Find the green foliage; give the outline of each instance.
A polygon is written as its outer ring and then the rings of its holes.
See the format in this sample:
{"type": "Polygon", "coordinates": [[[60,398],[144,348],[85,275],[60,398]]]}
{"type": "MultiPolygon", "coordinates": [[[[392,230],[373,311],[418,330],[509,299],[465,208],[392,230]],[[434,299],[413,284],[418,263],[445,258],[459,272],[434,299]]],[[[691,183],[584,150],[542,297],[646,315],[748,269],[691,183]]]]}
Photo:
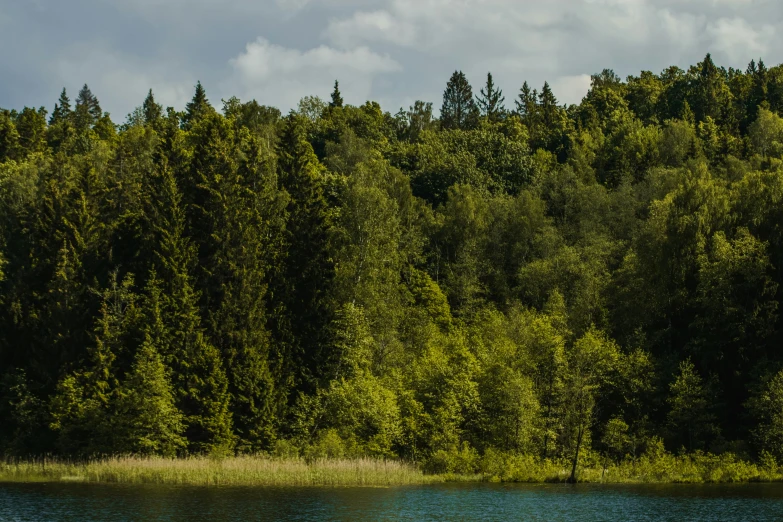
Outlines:
{"type": "Polygon", "coordinates": [[[443,104],[441,108],[441,113],[440,120],[442,129],[456,129],[465,130],[474,128],[478,125],[479,110],[474,99],[472,89],[464,73],[460,71],[455,71],[450,78],[443,96],[443,104]]]}
{"type": "Polygon", "coordinates": [[[681,442],[690,450],[698,449],[704,445],[705,438],[713,433],[714,429],[712,422],[714,418],[709,410],[710,403],[701,378],[690,361],[686,360],[679,365],[680,372],[675,381],[670,384],[670,395],[667,401],[670,407],[667,419],[669,425],[681,442]]]}
{"type": "Polygon", "coordinates": [[[116,437],[112,449],[119,453],[172,456],[186,447],[186,441],[181,435],[184,430],[182,413],[176,408],[171,384],[161,357],[154,347],[152,337],[148,334],[137,352],[131,370],[117,392],[113,407],[114,418],[112,428],[116,437]]]}
{"type": "Polygon", "coordinates": [[[286,118],[275,108],[231,97],[215,112],[200,83],[183,111],[159,106],[153,92],[117,127],[86,85],[72,103],[64,89],[48,121],[45,109],[0,110],[0,433],[0,452],[11,456],[54,453],[65,458],[130,453],[147,457],[270,452],[280,458],[298,458],[302,470],[323,458],[405,458],[433,472],[496,480],[729,481],[780,477],[781,295],[783,280],[783,68],[752,62],[745,72],[718,67],[709,55],[694,67],[620,78],[609,68],[591,77],[591,88],[580,104],[564,108],[547,82],[539,91],[524,83],[511,113],[491,74],[476,98],[464,73],[454,72],[447,84],[438,120],[425,100],[393,115],[374,102],[352,107],[343,100],[337,82],[330,101],[307,96],[286,118]]]}
{"type": "Polygon", "coordinates": [[[759,396],[753,398],[749,405],[760,422],[754,433],[762,452],[766,452],[770,456],[778,461],[783,460],[783,370],[774,375],[769,381],[759,396]]]}

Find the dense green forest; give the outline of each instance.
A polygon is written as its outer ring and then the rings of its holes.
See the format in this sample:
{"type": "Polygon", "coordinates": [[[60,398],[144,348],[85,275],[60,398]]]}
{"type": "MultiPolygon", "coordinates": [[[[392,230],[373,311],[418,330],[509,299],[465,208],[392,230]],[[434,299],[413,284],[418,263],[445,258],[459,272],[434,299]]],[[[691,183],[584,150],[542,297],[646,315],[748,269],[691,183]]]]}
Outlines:
{"type": "Polygon", "coordinates": [[[448,78],[438,118],[431,103],[419,102],[393,115],[371,101],[359,107],[344,104],[336,82],[330,101],[308,96],[289,115],[257,102],[230,98],[217,109],[199,83],[184,111],[162,108],[150,93],[122,124],[114,123],[86,84],[72,103],[64,89],[50,115],[44,107],[0,112],[0,453],[19,456],[50,454],[79,457],[112,454],[171,455],[270,452],[280,455],[380,456],[414,461],[433,471],[469,471],[480,454],[522,454],[544,459],[634,458],[650,450],[707,451],[783,461],[783,326],[779,308],[783,285],[783,68],[751,62],[745,71],[718,67],[708,56],[694,67],[620,78],[610,69],[593,76],[591,89],[579,105],[563,106],[547,84],[502,92],[489,74],[476,93],[461,71],[448,78]]]}

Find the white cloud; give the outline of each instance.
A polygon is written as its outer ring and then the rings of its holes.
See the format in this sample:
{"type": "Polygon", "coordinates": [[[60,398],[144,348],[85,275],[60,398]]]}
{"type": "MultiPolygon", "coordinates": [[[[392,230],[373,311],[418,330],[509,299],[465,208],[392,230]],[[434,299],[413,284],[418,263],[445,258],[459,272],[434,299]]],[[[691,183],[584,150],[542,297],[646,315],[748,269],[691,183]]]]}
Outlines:
{"type": "Polygon", "coordinates": [[[388,56],[378,54],[365,47],[360,47],[350,50],[341,50],[323,46],[305,51],[301,51],[273,44],[260,37],[254,42],[248,44],[242,53],[230,61],[233,72],[232,76],[222,85],[222,89],[245,98],[255,98],[261,103],[276,105],[283,109],[293,108],[302,97],[315,94],[325,96],[330,92],[335,79],[340,80],[342,96],[350,103],[359,104],[370,98],[374,78],[379,75],[402,71],[401,65],[388,56]]]}
{"type": "Polygon", "coordinates": [[[587,93],[591,85],[591,77],[588,73],[574,76],[565,76],[558,78],[551,82],[551,87],[556,94],[560,103],[573,104],[578,104],[587,93]]]}
{"type": "Polygon", "coordinates": [[[60,85],[77,86],[87,81],[104,104],[116,117],[132,109],[150,86],[163,101],[180,106],[191,97],[193,81],[200,77],[213,101],[233,95],[287,108],[307,93],[327,96],[336,77],[349,103],[360,103],[368,98],[383,100],[391,111],[417,97],[438,105],[449,74],[462,68],[477,90],[490,70],[510,100],[525,80],[538,89],[548,79],[560,100],[579,102],[587,75],[611,67],[622,77],[644,70],[658,72],[670,65],[686,67],[699,61],[710,51],[717,64],[743,68],[751,58],[763,58],[770,66],[783,60],[783,3],[779,0],[195,0],[126,0],[122,3],[91,0],[30,0],[23,2],[0,0],[0,48],[16,49],[14,53],[0,53],[0,67],[12,81],[0,82],[0,106],[17,106],[21,103],[52,106],[60,85]]]}
{"type": "Polygon", "coordinates": [[[58,61],[54,66],[59,82],[54,85],[58,91],[61,85],[67,86],[72,100],[83,84],[88,83],[92,92],[96,94],[104,109],[112,111],[117,107],[126,107],[122,113],[112,112],[112,119],[116,122],[123,121],[127,113],[142,103],[149,89],[153,90],[157,102],[166,106],[183,107],[192,96],[195,80],[185,71],[143,62],[129,55],[103,50],[99,47],[88,48],[84,46],[76,46],[69,49],[65,57],[58,61]]]}
{"type": "Polygon", "coordinates": [[[745,59],[768,53],[769,43],[773,41],[775,36],[775,28],[770,25],[763,25],[756,31],[746,20],[739,18],[722,18],[715,22],[710,24],[707,30],[713,40],[712,44],[715,49],[721,51],[733,61],[745,59]]]}

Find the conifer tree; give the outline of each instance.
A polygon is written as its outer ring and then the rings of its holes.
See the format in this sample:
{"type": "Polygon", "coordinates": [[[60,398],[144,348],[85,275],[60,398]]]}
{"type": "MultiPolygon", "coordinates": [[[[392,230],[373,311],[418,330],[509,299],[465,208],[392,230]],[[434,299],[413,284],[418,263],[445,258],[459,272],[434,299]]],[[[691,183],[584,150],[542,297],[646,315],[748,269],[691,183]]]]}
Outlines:
{"type": "Polygon", "coordinates": [[[556,114],[559,108],[557,99],[547,81],[545,82],[540,94],[538,102],[540,107],[543,124],[549,126],[555,122],[557,117],[556,114]]]}
{"type": "Polygon", "coordinates": [[[515,99],[516,111],[523,123],[530,126],[534,118],[538,101],[536,90],[531,91],[531,90],[527,82],[525,81],[522,86],[517,101],[515,99]]]}
{"type": "Polygon", "coordinates": [[[182,117],[183,127],[186,130],[190,129],[197,121],[213,109],[206,96],[206,92],[199,80],[196,85],[193,98],[186,104],[184,117],[182,117]]]}
{"type": "Polygon", "coordinates": [[[147,331],[144,341],[136,353],[132,368],[118,389],[113,404],[112,429],[115,435],[113,451],[141,455],[151,455],[174,456],[186,447],[186,441],[181,435],[184,430],[183,414],[176,408],[174,394],[167,370],[162,358],[155,348],[153,337],[147,331]]]}
{"type": "Polygon", "coordinates": [[[713,61],[709,53],[700,65],[696,79],[695,94],[693,107],[697,122],[705,121],[708,116],[714,120],[722,122],[723,108],[726,104],[726,100],[729,94],[724,82],[721,72],[713,61]]]}
{"type": "Polygon", "coordinates": [[[277,187],[272,165],[262,156],[260,142],[245,132],[236,137],[232,122],[214,112],[192,131],[195,144],[195,159],[188,178],[189,228],[199,255],[199,283],[207,333],[211,341],[222,353],[228,377],[234,425],[242,445],[256,450],[268,446],[272,439],[276,413],[274,384],[269,365],[270,340],[267,328],[266,297],[267,271],[275,241],[279,238],[284,201],[277,187]]]}
{"type": "Polygon", "coordinates": [[[142,109],[144,118],[144,123],[155,128],[159,123],[163,116],[163,107],[155,101],[152,89],[150,89],[143,103],[142,109]]]}
{"type": "Polygon", "coordinates": [[[286,118],[278,149],[278,174],[281,185],[290,195],[283,247],[284,256],[274,276],[270,292],[274,315],[272,331],[283,352],[279,357],[282,365],[281,371],[306,389],[312,390],[321,362],[329,358],[328,326],[331,322],[332,311],[329,300],[334,274],[334,268],[329,246],[330,216],[324,192],[325,172],[306,137],[306,125],[301,116],[292,113],[286,118]]]}
{"type": "Polygon", "coordinates": [[[496,88],[494,84],[492,74],[488,72],[486,86],[480,91],[480,95],[477,100],[479,108],[484,116],[491,122],[497,122],[501,120],[505,112],[504,103],[505,99],[501,90],[496,88]]]}
{"type": "Polygon", "coordinates": [[[668,400],[671,409],[668,415],[669,426],[690,451],[702,446],[704,442],[703,438],[714,431],[713,416],[709,410],[710,404],[700,376],[689,359],[680,363],[679,367],[680,373],[670,385],[670,396],[668,400]]]}
{"type": "Polygon", "coordinates": [[[43,152],[46,147],[46,110],[42,107],[37,110],[26,106],[16,119],[16,127],[19,134],[19,146],[25,155],[36,152],[43,152]]]}
{"type": "Polygon", "coordinates": [[[138,323],[138,308],[136,304],[136,296],[132,289],[134,279],[129,275],[119,284],[114,272],[109,286],[103,293],[100,313],[96,323],[93,344],[88,351],[86,366],[63,378],[58,384],[57,391],[52,400],[53,426],[58,435],[58,445],[65,454],[88,456],[114,450],[114,432],[112,424],[112,406],[118,385],[118,377],[121,371],[118,358],[123,356],[138,323]]]}
{"type": "Polygon", "coordinates": [[[73,113],[71,109],[71,102],[64,87],[56,104],[49,121],[49,128],[47,132],[47,139],[49,143],[55,150],[59,150],[63,145],[67,144],[72,133],[73,113]]]}
{"type": "Polygon", "coordinates": [[[195,260],[194,247],[185,235],[185,218],[178,187],[171,171],[165,167],[155,178],[157,196],[153,204],[152,226],[157,240],[155,267],[162,280],[151,279],[148,295],[160,297],[160,304],[147,305],[152,308],[159,306],[168,342],[160,351],[167,365],[172,368],[177,408],[185,415],[185,435],[188,440],[188,450],[199,453],[228,451],[233,444],[227,377],[218,351],[205,337],[198,306],[198,295],[193,286],[191,273],[195,260]]]}
{"type": "Polygon", "coordinates": [[[86,130],[96,124],[103,114],[100,105],[96,96],[92,92],[86,83],[79,92],[76,101],[76,105],[74,114],[75,126],[78,131],[86,130]]]}
{"type": "Polygon", "coordinates": [[[444,92],[443,99],[443,104],[441,110],[441,127],[445,129],[460,129],[465,130],[473,128],[478,124],[479,111],[473,96],[472,89],[464,73],[460,71],[455,71],[451,77],[444,92]]]}
{"type": "Polygon", "coordinates": [[[68,121],[71,116],[71,109],[70,100],[64,87],[61,93],[52,113],[49,123],[52,126],[58,123],[68,121]]]}
{"type": "Polygon", "coordinates": [[[0,163],[6,160],[16,159],[19,151],[19,134],[15,124],[9,112],[4,110],[0,110],[0,163]]]}
{"type": "Polygon", "coordinates": [[[329,104],[329,108],[339,108],[343,107],[343,99],[340,92],[339,88],[339,84],[337,80],[335,80],[334,87],[333,91],[331,95],[331,100],[329,104]]]}

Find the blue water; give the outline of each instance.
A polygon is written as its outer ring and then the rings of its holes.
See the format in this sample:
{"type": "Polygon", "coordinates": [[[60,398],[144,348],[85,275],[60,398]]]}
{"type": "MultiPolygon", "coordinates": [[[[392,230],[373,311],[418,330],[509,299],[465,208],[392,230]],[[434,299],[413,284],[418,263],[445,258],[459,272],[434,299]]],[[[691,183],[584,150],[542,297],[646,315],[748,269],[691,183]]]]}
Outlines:
{"type": "Polygon", "coordinates": [[[339,520],[367,522],[377,520],[500,520],[555,521],[667,520],[675,521],[783,520],[783,484],[637,486],[575,485],[453,484],[390,488],[213,488],[72,484],[0,484],[0,521],[77,521],[100,520],[137,521],[224,520],[339,520]]]}

